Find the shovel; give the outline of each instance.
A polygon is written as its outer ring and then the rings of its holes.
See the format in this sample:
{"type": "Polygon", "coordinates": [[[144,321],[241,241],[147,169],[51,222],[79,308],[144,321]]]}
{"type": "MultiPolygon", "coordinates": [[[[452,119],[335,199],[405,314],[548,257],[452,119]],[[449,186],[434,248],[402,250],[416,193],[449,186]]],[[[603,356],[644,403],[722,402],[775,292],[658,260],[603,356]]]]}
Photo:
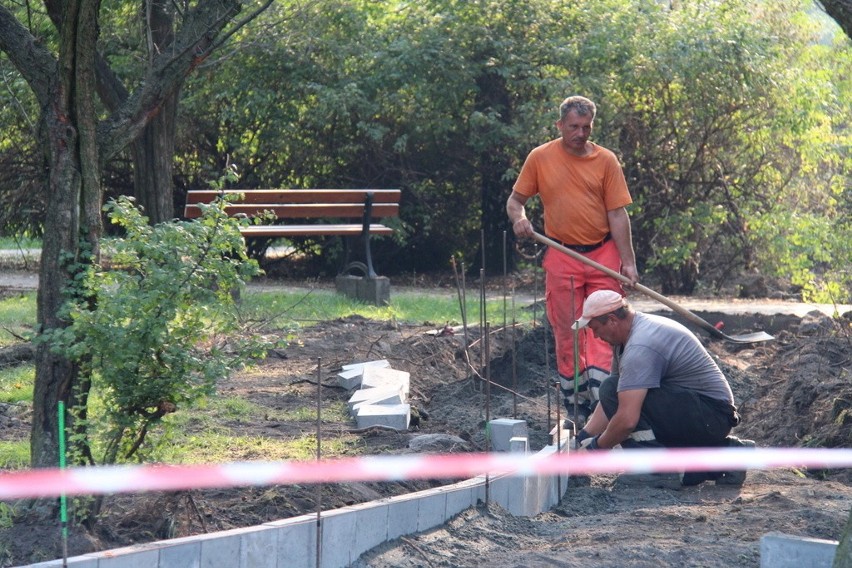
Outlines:
{"type": "Polygon", "coordinates": [[[754,333],[732,336],[727,335],[705,320],[666,297],[638,283],[632,284],[627,277],[582,255],[539,233],[533,232],[534,239],[542,243],[558,250],[587,265],[599,270],[670,308],[706,331],[713,337],[735,343],[753,343],[767,341],[775,338],[763,331],[754,333]]]}

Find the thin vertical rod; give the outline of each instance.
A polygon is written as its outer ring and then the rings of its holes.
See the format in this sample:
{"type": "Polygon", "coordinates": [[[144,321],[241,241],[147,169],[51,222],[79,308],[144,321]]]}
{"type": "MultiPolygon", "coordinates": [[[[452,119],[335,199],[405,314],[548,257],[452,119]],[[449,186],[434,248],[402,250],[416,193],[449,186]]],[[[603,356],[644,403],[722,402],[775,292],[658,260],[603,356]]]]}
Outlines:
{"type": "MultiPolygon", "coordinates": [[[[61,399],[58,403],[58,413],[57,411],[58,425],[59,461],[60,470],[66,469],[66,449],[65,426],[65,403],[61,399]]],[[[60,521],[63,557],[62,558],[62,566],[67,568],[68,550],[68,534],[67,511],[67,497],[63,490],[60,495],[60,521]]]]}
{"type": "MultiPolygon", "coordinates": [[[[485,376],[485,450],[486,454],[491,451],[491,447],[490,402],[491,404],[490,395],[491,391],[490,386],[491,382],[490,373],[490,323],[486,321],[485,326],[484,344],[483,351],[486,355],[486,364],[484,372],[485,376]]],[[[486,473],[485,484],[485,496],[486,503],[489,503],[490,497],[490,477],[486,473]]]]}
{"type": "MultiPolygon", "coordinates": [[[[537,305],[539,277],[539,273],[538,268],[534,265],[533,272],[534,270],[534,286],[533,309],[533,319],[532,326],[534,330],[537,323],[537,305]]],[[[537,242],[534,246],[534,258],[538,260],[538,245],[537,242]]]]}
{"type": "MultiPolygon", "coordinates": [[[[561,417],[561,412],[558,395],[562,394],[557,391],[556,418],[557,419],[556,430],[557,445],[556,452],[560,454],[562,450],[561,435],[562,426],[561,417]]],[[[557,476],[557,488],[559,499],[561,502],[562,494],[562,477],[561,474],[557,476]]],[[[560,389],[558,381],[556,384],[556,389],[560,389]]]]}
{"type": "Polygon", "coordinates": [[[507,323],[507,303],[508,281],[507,251],[507,233],[504,229],[503,234],[503,310],[503,329],[505,330],[507,323]]]}
{"type": "MultiPolygon", "coordinates": [[[[322,437],[321,430],[321,384],[322,380],[321,369],[321,358],[317,358],[317,380],[316,403],[316,456],[318,463],[321,459],[321,441],[322,437]]],[[[321,523],[322,503],[322,483],[317,483],[316,498],[317,505],[316,518],[316,567],[320,568],[322,560],[322,527],[321,523]]]]}
{"type": "MultiPolygon", "coordinates": [[[[485,279],[485,269],[481,267],[480,272],[480,329],[482,332],[485,328],[486,322],[486,302],[485,279]]],[[[484,342],[485,340],[483,337],[483,343],[480,347],[480,370],[484,370],[486,365],[484,342]]]]}
{"type": "Polygon", "coordinates": [[[513,405],[513,418],[517,420],[517,393],[518,389],[517,378],[517,365],[516,328],[515,295],[514,283],[512,286],[512,324],[511,335],[512,357],[512,371],[513,405]]]}
{"type": "MultiPolygon", "coordinates": [[[[579,379],[579,331],[572,324],[572,333],[573,343],[572,347],[573,355],[573,389],[574,393],[573,402],[574,414],[572,424],[573,435],[576,439],[577,431],[577,426],[576,422],[579,415],[578,405],[579,379]]],[[[570,284],[572,292],[570,306],[572,318],[576,319],[574,285],[574,275],[570,276],[570,284]]]]}
{"type": "Polygon", "coordinates": [[[547,432],[551,431],[552,424],[551,420],[552,416],[551,401],[551,374],[549,354],[548,343],[549,325],[549,320],[545,317],[543,320],[543,339],[546,374],[545,380],[546,384],[547,400],[547,432]]]}

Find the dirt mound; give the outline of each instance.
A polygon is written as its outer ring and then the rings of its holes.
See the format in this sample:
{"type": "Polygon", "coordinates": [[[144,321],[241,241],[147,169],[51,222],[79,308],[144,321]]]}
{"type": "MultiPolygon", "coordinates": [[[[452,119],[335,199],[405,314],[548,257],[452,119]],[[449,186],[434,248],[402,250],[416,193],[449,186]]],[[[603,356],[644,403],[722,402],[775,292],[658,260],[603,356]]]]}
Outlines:
{"type": "MultiPolygon", "coordinates": [[[[770,529],[823,538],[838,538],[852,503],[849,473],[781,471],[751,473],[744,489],[703,486],[688,489],[626,483],[621,475],[572,478],[567,500],[555,510],[532,519],[516,519],[494,507],[468,511],[443,528],[401,539],[365,556],[360,566],[510,566],[583,565],[642,566],[664,564],[757,566],[756,540],[770,529]],[[713,555],[701,563],[687,549],[700,549],[713,539],[713,555]],[[602,546],[620,552],[624,563],[607,563],[602,546]]],[[[476,328],[465,334],[428,334],[436,324],[402,325],[354,317],[318,323],[299,332],[297,341],[270,354],[257,370],[238,374],[218,387],[222,394],[246,399],[269,411],[257,414],[256,420],[226,423],[234,434],[289,438],[316,430],[311,416],[281,422],[267,418],[302,407],[316,396],[317,365],[319,361],[323,405],[340,405],[350,394],[336,385],[336,373],[349,362],[386,358],[395,369],[411,372],[411,400],[416,415],[409,432],[357,431],[351,421],[324,420],[323,440],[347,435],[363,453],[407,453],[416,436],[441,435],[447,451],[484,451],[486,419],[514,416],[527,421],[533,450],[546,445],[559,401],[552,383],[555,373],[552,337],[541,327],[491,330],[487,343],[476,328]]],[[[813,316],[777,334],[777,340],[745,347],[710,341],[707,345],[729,378],[744,420],[737,433],[764,446],[851,447],[850,323],[813,316]]],[[[311,485],[110,496],[94,533],[73,529],[69,555],[138,543],[252,525],[315,511],[320,493],[311,485]]],[[[60,551],[55,515],[19,517],[0,534],[0,567],[58,558],[60,551]]],[[[322,486],[321,507],[330,509],[439,485],[443,482],[360,483],[322,486]]],[[[727,326],[739,329],[736,321],[728,317],[727,326]]]]}

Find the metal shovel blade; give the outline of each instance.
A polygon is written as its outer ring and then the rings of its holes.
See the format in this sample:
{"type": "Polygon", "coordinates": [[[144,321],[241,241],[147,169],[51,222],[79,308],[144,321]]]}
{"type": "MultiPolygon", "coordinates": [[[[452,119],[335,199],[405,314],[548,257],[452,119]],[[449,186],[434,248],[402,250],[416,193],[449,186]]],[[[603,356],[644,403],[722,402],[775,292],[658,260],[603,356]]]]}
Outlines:
{"type": "Polygon", "coordinates": [[[534,231],[533,236],[535,240],[560,251],[585,264],[603,272],[610,276],[667,306],[677,313],[683,316],[706,331],[713,337],[736,343],[744,344],[762,342],[774,339],[772,335],[764,332],[760,332],[731,336],[724,333],[705,320],[666,297],[638,283],[633,286],[627,277],[578,253],[547,237],[534,231]]]}

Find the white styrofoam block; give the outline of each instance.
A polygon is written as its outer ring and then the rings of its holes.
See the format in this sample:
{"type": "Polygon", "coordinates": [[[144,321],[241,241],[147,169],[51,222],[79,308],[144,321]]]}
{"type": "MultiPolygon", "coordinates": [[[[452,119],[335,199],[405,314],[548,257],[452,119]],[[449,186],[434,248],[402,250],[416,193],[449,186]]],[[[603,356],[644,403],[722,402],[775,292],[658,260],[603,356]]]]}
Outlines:
{"type": "Polygon", "coordinates": [[[389,367],[389,362],[383,359],[381,360],[375,360],[364,362],[342,365],[342,371],[358,370],[362,372],[365,368],[370,367],[389,367]]]}
{"type": "Polygon", "coordinates": [[[504,418],[490,420],[489,424],[491,435],[491,447],[492,451],[506,452],[510,450],[510,440],[514,437],[528,437],[528,431],[526,420],[521,420],[504,418]]]}
{"type": "Polygon", "coordinates": [[[364,370],[361,385],[362,388],[387,386],[390,385],[402,385],[404,394],[408,397],[410,390],[410,373],[390,368],[369,367],[364,370]]]}
{"type": "Polygon", "coordinates": [[[384,398],[388,396],[396,396],[400,399],[397,403],[403,403],[407,400],[405,396],[401,385],[391,385],[389,386],[362,388],[354,392],[350,397],[347,403],[350,411],[357,405],[366,401],[374,400],[384,398]]]}
{"type": "Polygon", "coordinates": [[[356,419],[358,429],[374,426],[384,426],[399,430],[407,430],[410,423],[410,404],[399,404],[397,405],[365,405],[360,407],[356,419]]]}

